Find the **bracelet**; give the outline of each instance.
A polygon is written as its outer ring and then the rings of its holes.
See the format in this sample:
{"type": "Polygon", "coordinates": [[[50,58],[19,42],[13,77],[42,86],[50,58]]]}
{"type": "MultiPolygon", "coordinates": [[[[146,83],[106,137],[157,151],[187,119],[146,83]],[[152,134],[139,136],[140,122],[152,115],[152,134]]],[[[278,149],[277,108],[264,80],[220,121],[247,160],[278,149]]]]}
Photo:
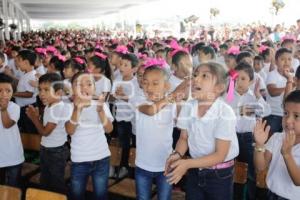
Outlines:
{"type": "Polygon", "coordinates": [[[175,99],[176,98],[172,97],[172,95],[168,95],[166,98],[167,102],[171,104],[175,103],[175,99]]]}
{"type": "Polygon", "coordinates": [[[175,155],[175,154],[179,155],[180,158],[183,158],[183,154],[182,156],[178,151],[174,150],[173,151],[171,154],[171,155],[175,155]]]}
{"type": "Polygon", "coordinates": [[[71,119],[68,121],[73,125],[77,126],[79,123],[74,121],[71,119]]]}
{"type": "Polygon", "coordinates": [[[256,147],[255,145],[254,149],[256,152],[260,152],[264,153],[266,151],[265,147],[256,147]]]}

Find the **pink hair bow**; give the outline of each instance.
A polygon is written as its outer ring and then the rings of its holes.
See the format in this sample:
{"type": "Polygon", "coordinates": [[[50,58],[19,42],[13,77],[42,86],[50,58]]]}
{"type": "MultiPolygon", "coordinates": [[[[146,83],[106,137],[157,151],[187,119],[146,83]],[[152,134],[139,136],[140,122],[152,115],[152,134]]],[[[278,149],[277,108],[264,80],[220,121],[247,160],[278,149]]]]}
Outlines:
{"type": "Polygon", "coordinates": [[[66,60],[65,56],[62,55],[58,53],[54,56],[57,56],[60,61],[65,62],[66,60]]]}
{"type": "Polygon", "coordinates": [[[145,69],[152,66],[158,66],[163,69],[165,68],[167,63],[166,62],[164,59],[158,59],[152,58],[148,58],[143,66],[144,66],[144,70],[145,69]]]}
{"type": "Polygon", "coordinates": [[[260,53],[261,53],[268,49],[268,46],[262,45],[261,45],[258,50],[259,52],[260,53]]]}
{"type": "Polygon", "coordinates": [[[171,40],[170,44],[169,44],[172,49],[177,49],[181,48],[177,42],[177,41],[173,39],[174,40],[171,40]]]}
{"type": "Polygon", "coordinates": [[[228,49],[227,54],[229,54],[238,55],[240,52],[240,47],[238,46],[232,46],[232,47],[228,49]]]}
{"type": "Polygon", "coordinates": [[[52,53],[56,53],[57,51],[57,49],[55,47],[51,46],[47,46],[46,51],[52,53]]]}
{"type": "Polygon", "coordinates": [[[95,56],[96,56],[104,60],[108,57],[107,56],[99,52],[95,52],[95,56]]]}
{"type": "Polygon", "coordinates": [[[84,65],[84,60],[83,59],[79,57],[75,57],[74,60],[78,63],[82,65],[83,63],[84,65]]]}
{"type": "Polygon", "coordinates": [[[117,46],[117,48],[115,50],[115,52],[123,54],[125,54],[129,53],[129,52],[127,47],[123,45],[121,45],[117,46]]]}
{"type": "Polygon", "coordinates": [[[227,95],[226,99],[228,103],[229,101],[229,103],[233,101],[234,97],[234,92],[235,80],[237,79],[238,75],[237,71],[236,70],[232,70],[230,71],[229,72],[230,79],[229,86],[227,95]]]}
{"type": "Polygon", "coordinates": [[[143,59],[143,60],[148,58],[148,56],[147,55],[142,53],[138,53],[138,55],[137,55],[139,59],[143,59]]]}
{"type": "Polygon", "coordinates": [[[295,36],[291,35],[284,35],[286,36],[282,37],[282,41],[289,40],[293,40],[295,42],[297,40],[295,36]]]}
{"type": "Polygon", "coordinates": [[[41,54],[46,55],[46,49],[42,48],[35,48],[36,53],[37,53],[41,54]]]}
{"type": "Polygon", "coordinates": [[[171,53],[171,57],[172,57],[177,53],[181,51],[187,53],[189,53],[188,49],[186,48],[179,47],[178,49],[174,49],[171,53]]]}

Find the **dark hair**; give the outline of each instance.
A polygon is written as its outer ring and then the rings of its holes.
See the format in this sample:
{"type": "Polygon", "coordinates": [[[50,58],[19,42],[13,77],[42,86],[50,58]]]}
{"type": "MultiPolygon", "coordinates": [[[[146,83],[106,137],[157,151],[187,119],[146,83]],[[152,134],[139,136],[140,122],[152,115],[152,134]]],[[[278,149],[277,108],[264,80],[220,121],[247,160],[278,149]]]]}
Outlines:
{"type": "Polygon", "coordinates": [[[276,62],[279,58],[281,56],[286,53],[291,54],[292,54],[292,51],[286,48],[281,48],[277,50],[275,56],[275,58],[276,62]]]}
{"type": "Polygon", "coordinates": [[[61,60],[57,57],[59,56],[53,56],[50,60],[50,61],[49,63],[54,65],[55,69],[61,73],[59,74],[62,74],[64,65],[64,61],[61,60]]]}
{"type": "Polygon", "coordinates": [[[261,56],[262,56],[265,61],[266,57],[270,55],[270,50],[268,47],[267,49],[261,52],[260,55],[261,56]]]}
{"type": "Polygon", "coordinates": [[[228,49],[228,45],[226,44],[222,44],[218,47],[221,49],[229,50],[228,49]]]}
{"type": "Polygon", "coordinates": [[[154,65],[147,67],[144,72],[144,76],[147,72],[148,73],[152,71],[158,71],[162,73],[166,81],[169,80],[170,76],[171,75],[167,72],[168,71],[164,69],[159,66],[155,65],[154,65]]]}
{"type": "Polygon", "coordinates": [[[18,52],[22,49],[21,48],[20,46],[13,46],[11,49],[11,51],[15,51],[18,52]]]}
{"type": "Polygon", "coordinates": [[[295,22],[300,23],[300,19],[299,19],[295,22]]]}
{"type": "Polygon", "coordinates": [[[39,85],[43,83],[50,83],[53,88],[55,92],[59,90],[64,88],[64,85],[62,81],[61,76],[56,73],[47,73],[43,75],[39,78],[39,85]]]}
{"type": "Polygon", "coordinates": [[[254,60],[257,60],[263,62],[264,60],[265,59],[261,56],[256,56],[255,55],[254,60]]]}
{"type": "Polygon", "coordinates": [[[300,64],[297,68],[295,75],[296,78],[299,79],[300,79],[300,64]]]}
{"type": "Polygon", "coordinates": [[[102,73],[111,81],[112,72],[108,59],[109,58],[103,59],[97,56],[94,56],[90,58],[90,62],[92,62],[98,70],[99,68],[101,73],[102,73]]]}
{"type": "Polygon", "coordinates": [[[289,43],[293,43],[296,42],[292,39],[286,39],[282,41],[281,46],[281,47],[289,43]]]}
{"type": "Polygon", "coordinates": [[[252,54],[248,51],[244,51],[240,53],[239,53],[237,57],[236,58],[236,62],[239,63],[245,58],[248,57],[252,57],[252,54]]]}
{"type": "Polygon", "coordinates": [[[297,90],[293,91],[289,94],[288,94],[284,100],[283,104],[284,106],[288,103],[300,103],[300,90],[297,90]]]}
{"type": "Polygon", "coordinates": [[[215,57],[215,52],[214,48],[213,48],[210,46],[202,46],[199,50],[198,52],[203,52],[205,55],[210,54],[213,60],[215,57]]]}
{"type": "Polygon", "coordinates": [[[64,68],[72,68],[73,70],[84,71],[85,69],[85,63],[81,64],[79,63],[74,59],[70,59],[65,62],[64,63],[64,68]]]}
{"type": "Polygon", "coordinates": [[[127,60],[131,62],[131,64],[132,68],[137,67],[137,66],[139,62],[139,61],[136,55],[131,53],[127,53],[129,54],[122,54],[121,58],[124,60],[127,60]]]}
{"type": "Polygon", "coordinates": [[[254,71],[251,65],[246,62],[240,62],[235,68],[236,71],[242,71],[249,75],[250,80],[251,82],[254,78],[254,71]]]}
{"type": "Polygon", "coordinates": [[[191,54],[194,55],[199,51],[201,47],[205,46],[205,43],[203,42],[199,42],[201,43],[198,43],[192,47],[192,51],[191,54]]]}
{"type": "Polygon", "coordinates": [[[24,60],[27,60],[31,66],[34,66],[36,61],[37,56],[34,51],[29,50],[25,49],[27,50],[21,50],[18,55],[20,57],[24,60]]]}
{"type": "Polygon", "coordinates": [[[182,58],[189,55],[187,52],[183,51],[179,51],[175,53],[172,57],[172,64],[176,65],[177,67],[179,63],[182,58]]]}
{"type": "Polygon", "coordinates": [[[6,83],[11,85],[13,89],[13,93],[14,92],[16,88],[15,89],[14,79],[11,77],[3,73],[0,73],[0,85],[2,83],[6,83]]]}

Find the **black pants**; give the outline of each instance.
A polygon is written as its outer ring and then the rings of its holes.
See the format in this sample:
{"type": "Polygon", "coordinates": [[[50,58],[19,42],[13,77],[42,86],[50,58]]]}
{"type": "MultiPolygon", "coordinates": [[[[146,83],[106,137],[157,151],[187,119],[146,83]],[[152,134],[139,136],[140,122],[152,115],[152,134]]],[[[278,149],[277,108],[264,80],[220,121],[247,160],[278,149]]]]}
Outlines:
{"type": "Polygon", "coordinates": [[[117,123],[117,129],[119,141],[122,148],[122,152],[121,161],[120,165],[123,166],[128,167],[128,163],[130,147],[135,147],[135,135],[132,134],[132,127],[131,122],[121,121],[117,123]]]}
{"type": "MultiPolygon", "coordinates": [[[[29,106],[23,106],[25,107],[21,107],[20,112],[20,118],[18,122],[18,124],[20,132],[25,133],[38,133],[38,132],[35,126],[32,122],[28,117],[26,114],[26,108],[29,106]]],[[[32,106],[36,106],[36,104],[32,104],[32,106]]]]}

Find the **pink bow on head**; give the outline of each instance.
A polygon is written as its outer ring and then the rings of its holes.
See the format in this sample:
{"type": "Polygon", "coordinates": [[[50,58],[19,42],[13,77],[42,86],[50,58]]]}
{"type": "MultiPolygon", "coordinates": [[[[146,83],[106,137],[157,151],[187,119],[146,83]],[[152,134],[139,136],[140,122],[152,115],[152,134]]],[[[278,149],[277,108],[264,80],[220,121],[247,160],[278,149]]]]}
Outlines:
{"type": "Polygon", "coordinates": [[[229,103],[233,101],[234,97],[234,92],[235,80],[237,79],[238,75],[237,71],[236,70],[232,70],[230,71],[229,72],[230,79],[229,86],[227,95],[226,99],[228,103],[229,101],[229,103]]]}
{"type": "Polygon", "coordinates": [[[82,65],[83,63],[84,65],[84,60],[83,59],[79,57],[75,57],[74,60],[78,63],[82,65]]]}
{"type": "Polygon", "coordinates": [[[57,56],[60,61],[65,62],[66,60],[65,56],[61,55],[60,53],[56,53],[55,56],[57,56]]]}
{"type": "Polygon", "coordinates": [[[296,37],[292,35],[284,35],[286,36],[282,37],[281,41],[284,42],[282,41],[289,40],[293,40],[294,42],[297,41],[296,37]]]}
{"type": "Polygon", "coordinates": [[[147,55],[142,53],[138,53],[137,57],[140,59],[144,59],[143,60],[148,58],[148,56],[147,55]]]}
{"type": "Polygon", "coordinates": [[[117,46],[117,48],[115,50],[115,52],[123,54],[125,54],[129,53],[129,52],[127,47],[123,45],[121,45],[117,46]]]}
{"type": "Polygon", "coordinates": [[[41,55],[46,55],[46,49],[42,48],[35,48],[36,53],[43,54],[41,55]]]}
{"type": "Polygon", "coordinates": [[[170,43],[171,44],[169,44],[172,49],[177,49],[181,48],[177,42],[176,40],[172,39],[170,43]]]}
{"type": "Polygon", "coordinates": [[[166,62],[164,59],[158,59],[152,58],[148,58],[143,66],[144,66],[144,70],[145,69],[152,66],[158,66],[162,69],[164,69],[165,68],[167,63],[166,62]]]}
{"type": "Polygon", "coordinates": [[[171,57],[172,57],[177,53],[181,51],[187,53],[189,53],[188,49],[186,48],[179,47],[178,49],[174,49],[171,53],[171,57]]]}
{"type": "Polygon", "coordinates": [[[262,45],[261,45],[258,50],[259,52],[260,53],[261,53],[268,49],[268,46],[262,45]]]}
{"type": "Polygon", "coordinates": [[[99,52],[95,52],[95,56],[96,56],[104,60],[108,57],[107,56],[99,52]]]}
{"type": "Polygon", "coordinates": [[[56,53],[57,51],[57,49],[55,47],[51,46],[47,46],[46,51],[52,53],[56,53]]]}
{"type": "Polygon", "coordinates": [[[227,54],[229,54],[238,55],[240,52],[240,47],[238,46],[232,46],[231,48],[227,50],[227,54]]]}

